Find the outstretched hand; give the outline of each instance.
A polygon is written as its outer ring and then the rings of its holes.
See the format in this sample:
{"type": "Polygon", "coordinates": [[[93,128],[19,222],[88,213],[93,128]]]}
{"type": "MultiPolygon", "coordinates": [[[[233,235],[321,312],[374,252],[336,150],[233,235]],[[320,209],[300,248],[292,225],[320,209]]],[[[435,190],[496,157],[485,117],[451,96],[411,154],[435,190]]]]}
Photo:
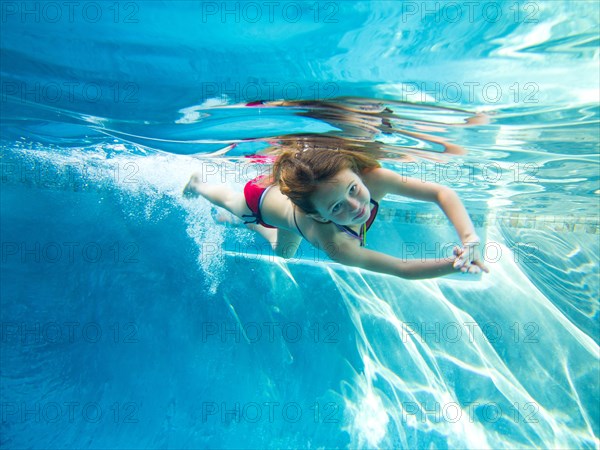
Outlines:
{"type": "Polygon", "coordinates": [[[476,274],[482,271],[489,273],[489,270],[481,258],[479,248],[480,242],[470,242],[465,244],[463,248],[456,246],[453,252],[455,259],[453,266],[455,270],[458,270],[464,273],[469,273],[476,274]]]}

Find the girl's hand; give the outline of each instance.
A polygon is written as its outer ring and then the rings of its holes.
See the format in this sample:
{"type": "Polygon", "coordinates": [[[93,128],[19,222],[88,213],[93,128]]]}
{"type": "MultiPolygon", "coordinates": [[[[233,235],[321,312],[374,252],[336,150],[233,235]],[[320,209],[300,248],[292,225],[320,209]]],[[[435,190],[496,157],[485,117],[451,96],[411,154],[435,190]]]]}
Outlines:
{"type": "Polygon", "coordinates": [[[483,270],[484,272],[489,273],[489,269],[485,265],[482,260],[480,255],[479,248],[480,243],[478,240],[465,243],[463,248],[455,247],[453,252],[455,259],[453,266],[455,270],[459,270],[464,273],[470,273],[475,274],[479,273],[483,270]]]}

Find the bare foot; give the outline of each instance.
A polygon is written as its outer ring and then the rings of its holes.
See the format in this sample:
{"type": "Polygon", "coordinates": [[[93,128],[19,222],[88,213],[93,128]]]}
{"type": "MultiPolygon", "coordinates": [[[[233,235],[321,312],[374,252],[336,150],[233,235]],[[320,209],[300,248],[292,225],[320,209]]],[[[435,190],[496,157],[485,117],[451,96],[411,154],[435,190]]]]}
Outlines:
{"type": "Polygon", "coordinates": [[[184,197],[190,198],[194,198],[200,196],[200,192],[199,188],[201,183],[201,175],[198,171],[190,176],[190,179],[184,188],[182,193],[184,197]]]}

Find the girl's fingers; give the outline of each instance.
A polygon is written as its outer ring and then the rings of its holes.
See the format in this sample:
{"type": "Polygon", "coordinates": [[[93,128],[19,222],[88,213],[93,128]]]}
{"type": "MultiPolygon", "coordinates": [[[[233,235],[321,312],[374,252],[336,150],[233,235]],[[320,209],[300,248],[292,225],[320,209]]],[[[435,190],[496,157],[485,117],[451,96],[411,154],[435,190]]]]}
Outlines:
{"type": "Polygon", "coordinates": [[[481,261],[477,261],[476,264],[478,267],[486,273],[490,273],[490,271],[481,261]]]}
{"type": "Polygon", "coordinates": [[[474,244],[463,249],[457,246],[453,250],[453,254],[455,258],[453,265],[454,269],[463,273],[467,273],[476,274],[482,272],[489,273],[490,271],[480,259],[474,250],[474,244]]]}
{"type": "Polygon", "coordinates": [[[456,269],[458,269],[464,267],[466,263],[466,259],[459,257],[457,257],[454,262],[453,264],[453,268],[456,269]]]}
{"type": "Polygon", "coordinates": [[[475,274],[480,273],[481,271],[481,269],[476,265],[471,265],[468,270],[468,273],[475,274]]]}

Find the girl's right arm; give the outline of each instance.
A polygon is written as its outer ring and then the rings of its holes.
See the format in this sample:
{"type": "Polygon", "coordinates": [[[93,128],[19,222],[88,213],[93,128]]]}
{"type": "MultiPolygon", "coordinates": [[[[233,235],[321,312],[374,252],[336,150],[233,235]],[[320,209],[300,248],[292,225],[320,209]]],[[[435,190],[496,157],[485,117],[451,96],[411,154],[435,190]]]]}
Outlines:
{"type": "Polygon", "coordinates": [[[422,260],[418,259],[401,259],[379,252],[360,247],[356,239],[347,236],[331,225],[327,226],[311,220],[305,222],[302,229],[304,237],[315,247],[322,250],[334,261],[344,265],[356,267],[375,272],[383,273],[408,279],[427,279],[447,275],[458,271],[476,273],[479,267],[466,267],[461,259],[464,252],[459,247],[454,248],[454,257],[422,260]]]}
{"type": "Polygon", "coordinates": [[[451,258],[427,259],[413,259],[407,260],[398,258],[385,254],[360,247],[354,243],[341,241],[329,246],[328,256],[333,260],[344,265],[357,267],[375,272],[383,273],[409,279],[424,279],[442,276],[450,274],[460,270],[460,266],[455,267],[456,258],[459,254],[459,250],[455,249],[455,256],[451,258]]]}

